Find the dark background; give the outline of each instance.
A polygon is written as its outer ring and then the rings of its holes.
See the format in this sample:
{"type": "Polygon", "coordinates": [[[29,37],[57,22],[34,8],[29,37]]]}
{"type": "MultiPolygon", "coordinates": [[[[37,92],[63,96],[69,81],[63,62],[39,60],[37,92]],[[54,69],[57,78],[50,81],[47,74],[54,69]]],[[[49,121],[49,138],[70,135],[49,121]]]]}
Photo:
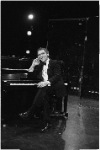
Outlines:
{"type": "MultiPolygon", "coordinates": [[[[85,1],[79,2],[81,1],[72,2],[62,1],[64,2],[58,1],[41,1],[37,2],[31,1],[2,1],[1,4],[1,40],[2,44],[1,45],[2,51],[2,55],[10,55],[14,54],[19,56],[22,55],[22,57],[25,53],[26,49],[31,49],[31,53],[36,53],[36,49],[41,46],[45,48],[48,38],[48,20],[51,19],[57,19],[72,18],[76,18],[91,17],[98,16],[99,10],[99,2],[94,2],[90,1],[86,2],[85,1]],[[31,21],[30,22],[27,18],[28,14],[32,12],[35,16],[35,18],[31,21]],[[29,29],[33,29],[32,32],[32,36],[28,37],[26,33],[29,29]]],[[[96,30],[96,28],[92,29],[90,30],[96,30]]]]}

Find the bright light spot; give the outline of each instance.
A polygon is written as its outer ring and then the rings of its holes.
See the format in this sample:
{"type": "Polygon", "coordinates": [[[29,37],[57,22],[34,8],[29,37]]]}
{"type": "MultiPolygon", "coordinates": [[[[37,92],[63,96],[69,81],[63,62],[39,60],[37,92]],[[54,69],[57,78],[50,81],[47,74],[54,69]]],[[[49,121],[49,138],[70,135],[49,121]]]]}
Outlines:
{"type": "Polygon", "coordinates": [[[32,32],[31,31],[27,31],[27,35],[30,36],[32,35],[32,32]]]}
{"type": "Polygon", "coordinates": [[[29,14],[28,17],[28,19],[32,20],[34,18],[33,14],[29,14]]]}
{"type": "Polygon", "coordinates": [[[73,88],[76,90],[76,87],[73,88]]]}
{"type": "Polygon", "coordinates": [[[26,50],[26,54],[30,54],[30,50],[26,50]]]}
{"type": "Polygon", "coordinates": [[[95,91],[96,94],[99,94],[97,93],[99,92],[95,91]]]}
{"type": "Polygon", "coordinates": [[[68,85],[68,83],[64,83],[64,85],[68,85]]]}

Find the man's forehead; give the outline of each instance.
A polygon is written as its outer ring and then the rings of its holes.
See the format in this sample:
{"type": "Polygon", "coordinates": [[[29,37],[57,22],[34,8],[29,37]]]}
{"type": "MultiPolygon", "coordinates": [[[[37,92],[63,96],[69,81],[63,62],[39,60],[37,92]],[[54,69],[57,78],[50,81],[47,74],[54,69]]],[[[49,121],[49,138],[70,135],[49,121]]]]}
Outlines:
{"type": "Polygon", "coordinates": [[[42,53],[46,53],[45,50],[41,49],[43,50],[40,50],[38,51],[38,55],[42,53]]]}

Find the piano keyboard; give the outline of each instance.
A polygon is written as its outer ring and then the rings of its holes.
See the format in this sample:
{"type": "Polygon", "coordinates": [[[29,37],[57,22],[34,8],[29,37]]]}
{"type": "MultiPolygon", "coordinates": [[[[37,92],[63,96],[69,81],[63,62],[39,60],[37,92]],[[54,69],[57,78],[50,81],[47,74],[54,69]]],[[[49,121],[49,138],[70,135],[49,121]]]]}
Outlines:
{"type": "MultiPolygon", "coordinates": [[[[10,86],[8,85],[13,86],[34,86],[38,84],[38,81],[37,83],[32,81],[33,80],[21,80],[23,81],[19,80],[18,81],[14,80],[13,81],[11,80],[5,80],[3,81],[5,84],[6,85],[10,86]]],[[[64,83],[65,86],[69,85],[67,84],[69,83],[64,83]]]]}
{"type": "Polygon", "coordinates": [[[37,85],[37,83],[10,83],[11,86],[32,86],[37,85]]]}

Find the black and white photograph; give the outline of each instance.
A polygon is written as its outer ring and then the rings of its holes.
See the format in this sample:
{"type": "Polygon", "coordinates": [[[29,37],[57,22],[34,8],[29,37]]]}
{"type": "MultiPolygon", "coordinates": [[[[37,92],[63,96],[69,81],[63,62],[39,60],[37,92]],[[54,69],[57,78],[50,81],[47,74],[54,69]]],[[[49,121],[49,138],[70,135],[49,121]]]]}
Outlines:
{"type": "Polygon", "coordinates": [[[99,150],[99,1],[8,1],[2,0],[1,3],[1,146],[0,144],[2,150],[78,150],[99,150]]]}

